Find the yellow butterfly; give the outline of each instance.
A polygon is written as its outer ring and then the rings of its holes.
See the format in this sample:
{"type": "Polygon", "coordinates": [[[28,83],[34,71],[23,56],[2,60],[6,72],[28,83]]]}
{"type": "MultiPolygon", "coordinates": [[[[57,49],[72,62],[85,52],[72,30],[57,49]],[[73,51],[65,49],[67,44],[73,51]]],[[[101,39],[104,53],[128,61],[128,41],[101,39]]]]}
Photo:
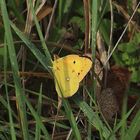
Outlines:
{"type": "Polygon", "coordinates": [[[53,70],[55,82],[55,87],[59,97],[62,97],[62,93],[64,98],[69,97],[75,94],[77,91],[79,87],[79,83],[82,81],[85,76],[89,71],[92,66],[92,62],[89,58],[85,57],[81,57],[78,55],[67,55],[67,56],[60,58],[57,59],[53,61],[53,70]]]}

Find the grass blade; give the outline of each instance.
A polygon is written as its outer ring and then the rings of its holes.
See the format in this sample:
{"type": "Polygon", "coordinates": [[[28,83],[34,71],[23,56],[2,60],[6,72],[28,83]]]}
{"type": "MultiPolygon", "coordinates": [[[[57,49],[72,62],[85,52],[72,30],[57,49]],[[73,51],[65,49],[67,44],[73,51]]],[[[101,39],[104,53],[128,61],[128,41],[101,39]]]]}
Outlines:
{"type": "MultiPolygon", "coordinates": [[[[84,101],[83,101],[78,98],[74,98],[74,102],[77,104],[87,117],[89,121],[89,123],[91,123],[98,131],[99,129],[99,131],[105,139],[108,139],[111,133],[108,128],[104,125],[102,121],[99,117],[96,111],[95,113],[90,106],[84,101]]],[[[114,135],[113,137],[112,135],[111,140],[115,140],[116,139],[114,135]]]]}
{"type": "Polygon", "coordinates": [[[16,135],[15,131],[14,126],[12,115],[12,112],[9,100],[8,90],[7,83],[7,79],[5,78],[7,78],[6,74],[7,66],[7,57],[8,59],[7,54],[7,47],[5,44],[4,51],[4,80],[6,95],[7,101],[7,105],[9,116],[10,126],[11,138],[12,140],[16,140],[16,135]]]}
{"type": "Polygon", "coordinates": [[[77,123],[76,122],[73,114],[70,106],[67,100],[63,98],[63,102],[66,114],[67,117],[69,121],[72,128],[73,132],[75,136],[75,139],[77,140],[81,140],[81,136],[77,126],[77,123]]]}
{"type": "Polygon", "coordinates": [[[10,27],[10,24],[7,11],[6,7],[5,0],[1,0],[0,2],[1,6],[2,18],[3,18],[5,33],[6,37],[6,41],[8,48],[9,56],[10,60],[13,73],[13,75],[15,86],[16,92],[17,104],[18,106],[20,119],[22,132],[24,140],[25,139],[29,139],[28,126],[26,113],[25,106],[22,96],[23,96],[22,92],[23,92],[21,88],[22,87],[20,81],[20,79],[18,74],[19,68],[18,70],[18,65],[16,57],[15,49],[14,46],[13,39],[10,27]]]}
{"type": "Polygon", "coordinates": [[[50,58],[47,57],[42,53],[41,52],[27,37],[11,22],[11,26],[19,37],[26,45],[31,51],[41,64],[51,73],[50,66],[51,68],[50,61],[52,62],[51,58],[49,57],[50,58]]]}
{"type": "Polygon", "coordinates": [[[94,0],[93,2],[92,0],[92,15],[91,20],[92,18],[91,32],[92,38],[90,39],[92,39],[91,44],[92,48],[91,46],[92,52],[92,59],[95,60],[95,55],[96,41],[97,28],[97,24],[98,10],[98,0],[94,0]]]}
{"type": "Polygon", "coordinates": [[[129,128],[126,132],[124,138],[125,139],[130,140],[134,140],[135,139],[137,135],[140,130],[140,110],[139,110],[131,123],[130,127],[129,128]]]}
{"type": "Polygon", "coordinates": [[[49,134],[44,125],[42,122],[41,118],[40,117],[36,112],[32,106],[31,104],[26,97],[27,96],[24,96],[24,100],[26,103],[31,112],[35,119],[38,124],[39,128],[41,129],[45,136],[45,138],[46,140],[50,140],[50,138],[49,134]]]}
{"type": "Polygon", "coordinates": [[[47,58],[48,66],[51,66],[52,62],[51,61],[51,56],[48,49],[46,45],[46,43],[41,30],[40,27],[39,22],[38,24],[38,20],[35,14],[35,12],[33,8],[32,2],[33,1],[29,0],[30,5],[33,16],[33,17],[36,27],[40,40],[42,44],[42,47],[45,53],[45,55],[47,58]]]}
{"type": "MultiPolygon", "coordinates": [[[[41,115],[41,111],[42,99],[42,85],[41,83],[40,89],[38,101],[37,108],[37,112],[40,116],[41,115]]],[[[35,140],[41,139],[40,138],[41,131],[39,130],[41,130],[37,122],[36,124],[36,129],[35,136],[35,140]]]]}

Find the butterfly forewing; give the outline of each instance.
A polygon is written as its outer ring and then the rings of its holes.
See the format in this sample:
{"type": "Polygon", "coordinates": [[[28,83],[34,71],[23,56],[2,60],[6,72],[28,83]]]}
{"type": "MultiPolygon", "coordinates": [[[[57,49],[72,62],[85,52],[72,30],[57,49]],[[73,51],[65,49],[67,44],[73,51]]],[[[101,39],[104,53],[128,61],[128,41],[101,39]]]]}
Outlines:
{"type": "Polygon", "coordinates": [[[92,62],[89,58],[85,57],[81,57],[77,55],[69,55],[65,57],[64,56],[64,60],[68,63],[69,66],[70,64],[70,68],[75,72],[76,72],[77,75],[79,79],[79,82],[81,82],[90,69],[92,65],[92,62]]]}

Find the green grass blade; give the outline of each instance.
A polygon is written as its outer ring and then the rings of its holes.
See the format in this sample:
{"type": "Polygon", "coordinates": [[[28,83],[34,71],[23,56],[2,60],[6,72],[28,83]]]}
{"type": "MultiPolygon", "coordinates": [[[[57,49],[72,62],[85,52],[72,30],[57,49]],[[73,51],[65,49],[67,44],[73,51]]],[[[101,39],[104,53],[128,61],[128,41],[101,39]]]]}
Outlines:
{"type": "Polygon", "coordinates": [[[21,123],[21,127],[23,135],[23,139],[29,139],[28,126],[26,113],[25,106],[22,96],[23,96],[21,88],[22,87],[20,81],[20,79],[18,75],[18,65],[16,57],[15,49],[14,46],[13,39],[11,31],[10,26],[8,15],[5,2],[6,1],[2,0],[0,1],[1,7],[2,16],[3,20],[4,26],[6,38],[6,42],[8,47],[9,56],[10,60],[13,73],[14,82],[15,84],[16,94],[17,102],[19,110],[19,112],[21,123]]]}
{"type": "Polygon", "coordinates": [[[24,98],[24,99],[28,107],[35,119],[38,124],[39,128],[41,129],[45,136],[45,138],[46,140],[50,140],[50,138],[49,134],[47,130],[42,122],[41,118],[40,117],[36,112],[32,106],[31,104],[26,97],[25,95],[24,98]]]}
{"type": "Polygon", "coordinates": [[[92,15],[91,20],[92,18],[91,24],[92,22],[91,29],[91,38],[92,36],[91,40],[92,38],[91,44],[92,48],[91,46],[92,54],[92,59],[95,60],[95,55],[96,41],[97,28],[97,24],[98,12],[98,0],[94,0],[93,2],[92,0],[92,7],[91,5],[92,11],[91,10],[92,14],[91,17],[92,15]]]}
{"type": "Polygon", "coordinates": [[[81,136],[79,130],[77,126],[77,123],[76,122],[73,114],[70,106],[67,100],[63,98],[63,100],[62,98],[64,106],[66,114],[66,115],[69,121],[71,126],[76,140],[81,140],[81,136]]]}
{"type": "MultiPolygon", "coordinates": [[[[126,92],[123,98],[123,102],[122,111],[122,118],[124,118],[127,110],[127,95],[126,92]]],[[[125,121],[127,120],[123,121],[121,129],[121,140],[125,139],[124,138],[124,136],[126,132],[125,132],[127,128],[127,121],[125,121]]]]}
{"type": "Polygon", "coordinates": [[[31,51],[38,60],[45,68],[46,69],[51,73],[50,66],[51,68],[50,61],[52,61],[50,57],[48,59],[45,55],[44,56],[42,52],[41,54],[41,52],[27,37],[14,25],[11,21],[11,25],[14,30],[19,37],[26,45],[31,51]]]}
{"type": "Polygon", "coordinates": [[[131,123],[130,127],[129,128],[126,132],[124,138],[124,140],[135,140],[136,137],[140,130],[140,108],[139,110],[134,118],[131,123]]]}
{"type": "MultiPolygon", "coordinates": [[[[89,123],[91,123],[102,135],[105,139],[108,139],[111,133],[107,127],[105,126],[99,117],[96,111],[95,113],[90,106],[84,101],[83,101],[78,98],[74,98],[74,102],[78,105],[83,112],[84,112],[85,116],[87,116],[89,123]]],[[[111,139],[114,140],[115,140],[115,136],[112,136],[111,139]]]]}
{"type": "Polygon", "coordinates": [[[63,1],[58,1],[58,23],[59,27],[61,27],[62,17],[62,13],[63,5],[63,1]]]}
{"type": "Polygon", "coordinates": [[[51,60],[51,56],[48,49],[46,45],[46,43],[41,30],[40,26],[38,22],[38,20],[35,14],[35,12],[33,8],[32,2],[33,1],[29,0],[31,11],[33,15],[33,17],[36,27],[38,33],[42,46],[43,49],[47,58],[48,62],[48,66],[51,66],[52,64],[51,60]]]}
{"type": "MultiPolygon", "coordinates": [[[[0,101],[3,106],[7,109],[8,109],[8,104],[5,99],[1,96],[0,97],[0,101]]],[[[12,112],[11,112],[13,116],[17,121],[18,119],[18,118],[14,111],[11,109],[12,112]]],[[[8,83],[3,83],[6,84],[8,83]]]]}
{"type": "Polygon", "coordinates": [[[7,78],[6,80],[7,76],[6,74],[7,66],[7,57],[8,59],[7,52],[7,47],[5,44],[4,51],[4,81],[6,94],[7,102],[7,106],[9,115],[10,127],[11,138],[12,140],[16,140],[16,135],[15,131],[14,126],[12,115],[12,112],[9,100],[8,90],[7,83],[7,78]]]}
{"type": "Polygon", "coordinates": [[[135,106],[131,108],[123,117],[115,127],[114,127],[112,132],[111,133],[110,137],[116,133],[118,132],[116,131],[119,131],[122,126],[124,122],[126,122],[128,118],[132,112],[134,110],[135,106]]]}
{"type": "MultiPolygon", "coordinates": [[[[40,116],[41,115],[41,111],[42,99],[42,85],[41,83],[40,89],[38,101],[37,108],[37,112],[40,116]]],[[[41,130],[38,124],[39,123],[36,123],[36,127],[35,136],[35,140],[41,139],[40,138],[40,133],[41,135],[40,131],[41,133],[40,129],[41,130]]]]}

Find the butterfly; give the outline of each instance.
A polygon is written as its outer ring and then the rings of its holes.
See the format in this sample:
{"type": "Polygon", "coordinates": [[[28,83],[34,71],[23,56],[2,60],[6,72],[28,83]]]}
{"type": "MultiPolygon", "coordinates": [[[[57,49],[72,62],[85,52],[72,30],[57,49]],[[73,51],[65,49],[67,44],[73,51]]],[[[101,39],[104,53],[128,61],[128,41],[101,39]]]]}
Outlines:
{"type": "Polygon", "coordinates": [[[65,98],[70,97],[76,93],[79,88],[79,85],[80,83],[89,71],[92,66],[92,62],[89,58],[82,56],[84,57],[82,57],[78,55],[70,54],[72,55],[68,55],[61,58],[59,58],[53,61],[53,71],[55,82],[55,87],[59,97],[63,97],[62,96],[65,98]]]}

